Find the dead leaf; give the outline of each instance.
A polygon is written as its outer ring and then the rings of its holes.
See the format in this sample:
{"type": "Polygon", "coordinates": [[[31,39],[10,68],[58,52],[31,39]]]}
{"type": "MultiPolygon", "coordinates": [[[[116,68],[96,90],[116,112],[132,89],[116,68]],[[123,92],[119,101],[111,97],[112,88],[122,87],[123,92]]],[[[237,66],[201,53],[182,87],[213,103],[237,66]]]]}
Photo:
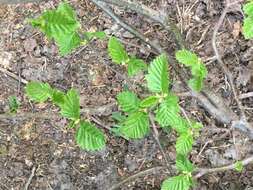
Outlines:
{"type": "Polygon", "coordinates": [[[236,39],[239,35],[241,31],[241,24],[238,20],[237,22],[235,22],[233,26],[233,30],[232,33],[234,38],[236,39]]]}
{"type": "Polygon", "coordinates": [[[32,139],[35,139],[36,138],[38,134],[37,135],[34,131],[34,121],[29,121],[31,122],[26,123],[19,131],[18,133],[20,138],[28,141],[32,139]]]}
{"type": "Polygon", "coordinates": [[[6,69],[9,69],[10,63],[11,57],[12,59],[12,54],[8,52],[3,51],[2,53],[0,50],[0,66],[6,69]]]}

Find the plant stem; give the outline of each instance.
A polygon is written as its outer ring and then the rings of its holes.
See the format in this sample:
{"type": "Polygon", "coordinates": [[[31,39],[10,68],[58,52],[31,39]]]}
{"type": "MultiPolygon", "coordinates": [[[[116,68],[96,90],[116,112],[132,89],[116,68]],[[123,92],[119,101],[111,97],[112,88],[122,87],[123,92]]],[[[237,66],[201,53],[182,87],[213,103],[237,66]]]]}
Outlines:
{"type": "MultiPolygon", "coordinates": [[[[193,176],[196,178],[196,179],[202,177],[204,175],[212,173],[225,171],[234,169],[236,167],[236,163],[235,163],[225,166],[214,168],[200,168],[197,170],[197,174],[193,176]]],[[[253,155],[251,155],[251,156],[241,161],[243,166],[245,166],[253,162],[253,155]]]]}
{"type": "Polygon", "coordinates": [[[154,116],[151,114],[149,114],[149,116],[151,123],[153,131],[153,135],[157,143],[162,154],[168,168],[170,172],[170,174],[172,174],[172,170],[173,172],[171,165],[168,160],[166,155],[161,145],[159,138],[159,134],[157,129],[157,125],[156,127],[154,120],[154,116]]]}

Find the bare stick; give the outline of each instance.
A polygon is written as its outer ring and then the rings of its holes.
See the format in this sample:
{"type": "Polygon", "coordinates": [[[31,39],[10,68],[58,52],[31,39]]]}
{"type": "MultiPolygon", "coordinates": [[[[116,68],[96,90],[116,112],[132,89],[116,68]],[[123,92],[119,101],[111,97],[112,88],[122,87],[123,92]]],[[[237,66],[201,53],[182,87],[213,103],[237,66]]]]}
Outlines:
{"type": "Polygon", "coordinates": [[[135,1],[135,2],[128,0],[99,0],[99,1],[118,6],[123,7],[126,9],[128,9],[132,10],[149,18],[156,22],[163,23],[165,20],[165,15],[160,12],[154,10],[140,3],[135,1]]]}
{"type": "Polygon", "coordinates": [[[115,190],[119,188],[124,184],[135,180],[140,177],[151,174],[154,174],[159,172],[160,173],[166,170],[168,168],[164,166],[158,166],[156,167],[155,167],[145,170],[142,171],[128,177],[122,181],[117,184],[112,186],[109,190],[115,190]]]}
{"type": "Polygon", "coordinates": [[[35,165],[32,169],[31,174],[29,177],[29,178],[24,188],[24,190],[28,190],[30,184],[35,174],[36,169],[35,165]]]}
{"type": "Polygon", "coordinates": [[[156,22],[161,24],[166,30],[172,32],[176,40],[177,45],[181,48],[185,48],[187,46],[186,45],[180,32],[178,28],[175,23],[168,18],[166,13],[163,11],[159,11],[161,12],[152,9],[136,1],[124,0],[100,0],[98,1],[104,2],[118,6],[119,6],[135,11],[135,12],[145,16],[146,17],[156,22]]]}
{"type": "Polygon", "coordinates": [[[5,74],[18,81],[19,81],[24,84],[27,84],[29,82],[26,80],[21,78],[15,74],[11,72],[6,69],[0,67],[0,71],[5,74]]]}
{"type": "MultiPolygon", "coordinates": [[[[235,169],[236,165],[236,163],[235,163],[225,166],[214,168],[200,168],[197,170],[197,174],[193,177],[198,178],[199,178],[203,176],[204,175],[212,173],[225,171],[235,169]]],[[[242,165],[245,166],[253,162],[253,155],[241,161],[242,165]]]]}
{"type": "Polygon", "coordinates": [[[244,99],[248,98],[253,97],[253,92],[250,92],[246,93],[239,95],[239,99],[244,99]]]}
{"type": "Polygon", "coordinates": [[[221,27],[222,24],[224,20],[226,15],[228,12],[230,7],[236,3],[238,3],[238,1],[233,3],[228,3],[228,1],[227,0],[227,4],[220,17],[216,25],[215,26],[212,39],[212,45],[216,58],[223,70],[228,79],[232,89],[232,92],[234,96],[236,102],[240,111],[241,118],[245,121],[246,119],[246,117],[241,103],[237,95],[234,84],[232,75],[231,73],[223,61],[221,57],[217,48],[216,41],[218,32],[221,27]]]}

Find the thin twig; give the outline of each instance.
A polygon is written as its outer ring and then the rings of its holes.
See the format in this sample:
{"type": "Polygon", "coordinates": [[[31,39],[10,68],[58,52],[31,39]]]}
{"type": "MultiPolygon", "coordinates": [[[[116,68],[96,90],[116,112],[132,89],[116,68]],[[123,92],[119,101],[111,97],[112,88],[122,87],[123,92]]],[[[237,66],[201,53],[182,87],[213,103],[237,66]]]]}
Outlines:
{"type": "Polygon", "coordinates": [[[192,125],[192,124],[189,117],[183,107],[180,106],[180,109],[187,121],[190,126],[192,125]]]}
{"type": "Polygon", "coordinates": [[[167,16],[166,11],[157,11],[148,7],[141,3],[136,1],[124,0],[99,0],[97,1],[105,2],[108,4],[110,4],[126,8],[136,12],[137,13],[142,15],[156,22],[161,24],[166,30],[172,32],[176,40],[177,45],[181,48],[185,48],[186,46],[182,36],[178,28],[174,22],[167,16]]]}
{"type": "Polygon", "coordinates": [[[246,93],[239,95],[239,99],[244,99],[248,98],[253,97],[253,92],[250,92],[246,93]]]}
{"type": "Polygon", "coordinates": [[[24,188],[24,190],[28,190],[30,184],[35,174],[36,169],[35,165],[32,169],[31,173],[27,182],[24,188]]]}
{"type": "Polygon", "coordinates": [[[118,0],[100,0],[98,1],[105,2],[108,4],[110,4],[122,7],[126,9],[129,9],[147,17],[157,22],[162,23],[165,21],[165,15],[160,12],[159,12],[148,7],[141,3],[134,1],[118,0]]]}
{"type": "MultiPolygon", "coordinates": [[[[236,92],[234,83],[233,78],[231,73],[223,61],[219,53],[216,42],[218,32],[221,27],[222,24],[226,16],[229,11],[229,8],[233,5],[235,5],[235,1],[234,3],[229,3],[228,5],[228,0],[226,6],[221,15],[216,25],[215,26],[212,38],[212,45],[216,58],[223,70],[228,79],[232,89],[232,92],[234,96],[236,102],[240,111],[241,118],[245,121],[246,121],[246,117],[241,103],[238,97],[236,92]]],[[[237,1],[236,3],[238,3],[237,1]]]]}
{"type": "Polygon", "coordinates": [[[108,130],[109,131],[111,131],[111,127],[108,126],[102,123],[99,119],[94,116],[91,116],[90,118],[93,122],[102,127],[108,130]]]}
{"type": "Polygon", "coordinates": [[[160,142],[159,138],[159,134],[157,129],[157,125],[156,127],[154,120],[154,116],[151,114],[149,114],[149,116],[151,123],[152,128],[153,130],[153,134],[155,135],[153,135],[157,143],[162,154],[168,168],[170,172],[171,175],[172,169],[172,168],[163,149],[160,142]]]}
{"type": "Polygon", "coordinates": [[[140,177],[151,174],[154,174],[159,172],[159,173],[163,172],[167,170],[167,167],[163,166],[158,166],[145,170],[141,171],[128,177],[122,181],[117,184],[112,186],[109,190],[115,190],[119,188],[124,184],[135,180],[140,177]]]}
{"type": "Polygon", "coordinates": [[[24,84],[27,84],[29,82],[26,80],[21,78],[15,74],[11,72],[6,69],[0,67],[0,71],[5,74],[18,81],[24,84]]]}
{"type": "MultiPolygon", "coordinates": [[[[220,167],[214,168],[201,168],[197,169],[197,174],[194,176],[196,179],[202,177],[204,175],[212,173],[225,171],[235,169],[236,165],[236,163],[234,163],[232,164],[220,167]]],[[[245,166],[253,162],[253,155],[241,161],[242,165],[245,166]]]]}

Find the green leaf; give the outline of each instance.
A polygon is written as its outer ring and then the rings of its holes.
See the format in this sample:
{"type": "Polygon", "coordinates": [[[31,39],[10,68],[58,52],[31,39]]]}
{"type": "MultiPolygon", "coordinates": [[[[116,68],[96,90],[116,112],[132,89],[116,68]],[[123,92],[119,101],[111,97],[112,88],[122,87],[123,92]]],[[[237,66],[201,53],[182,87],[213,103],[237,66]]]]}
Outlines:
{"type": "Polygon", "coordinates": [[[202,79],[202,80],[206,77],[208,73],[206,68],[202,61],[199,61],[197,64],[193,64],[191,68],[192,75],[195,77],[198,77],[202,79]]]}
{"type": "Polygon", "coordinates": [[[148,87],[151,92],[158,93],[168,93],[169,84],[168,73],[168,63],[167,58],[165,54],[162,54],[159,56],[154,60],[152,62],[148,69],[148,75],[146,75],[146,79],[148,84],[148,87]]]}
{"type": "Polygon", "coordinates": [[[69,33],[60,35],[56,37],[55,36],[55,40],[58,46],[59,46],[60,54],[62,56],[66,55],[71,52],[71,51],[79,46],[80,46],[81,39],[78,33],[74,32],[73,33],[69,33]]]}
{"type": "Polygon", "coordinates": [[[179,116],[179,111],[180,111],[178,103],[178,97],[174,95],[168,95],[168,96],[164,98],[156,112],[156,121],[162,126],[160,127],[165,127],[172,126],[178,123],[177,121],[179,116]]]}
{"type": "Polygon", "coordinates": [[[98,32],[85,32],[84,34],[86,37],[88,41],[89,41],[94,38],[103,39],[107,38],[106,37],[106,36],[105,32],[101,31],[96,31],[98,32]]]}
{"type": "Polygon", "coordinates": [[[64,103],[62,104],[60,104],[61,111],[61,115],[71,120],[78,121],[76,120],[80,119],[80,99],[79,95],[77,91],[73,89],[70,89],[64,97],[64,103]]]}
{"type": "Polygon", "coordinates": [[[21,104],[20,103],[17,98],[16,96],[11,96],[8,98],[8,102],[10,113],[16,113],[21,104]]]}
{"type": "Polygon", "coordinates": [[[248,15],[249,16],[253,16],[253,2],[251,1],[249,2],[244,5],[243,6],[243,10],[244,14],[248,15]]]}
{"type": "Polygon", "coordinates": [[[119,125],[114,125],[110,130],[110,131],[113,135],[117,137],[121,137],[127,140],[129,140],[129,138],[125,136],[122,134],[121,134],[120,130],[121,126],[119,125]]]}
{"type": "Polygon", "coordinates": [[[156,96],[150,96],[146,98],[140,102],[140,107],[143,108],[148,108],[154,106],[159,102],[159,98],[156,96]]]}
{"type": "Polygon", "coordinates": [[[72,8],[66,3],[61,3],[56,10],[49,10],[43,13],[39,18],[31,20],[31,24],[35,27],[40,29],[49,39],[54,39],[59,47],[61,55],[64,55],[68,53],[73,49],[80,45],[81,41],[81,40],[77,32],[80,27],[80,25],[76,18],[76,16],[72,8]]]}
{"type": "Polygon", "coordinates": [[[143,60],[142,59],[138,59],[133,57],[131,58],[130,59],[127,64],[128,64],[128,75],[131,76],[135,75],[136,74],[142,70],[146,69],[147,67],[147,66],[143,60]]]}
{"type": "Polygon", "coordinates": [[[77,127],[76,121],[73,121],[73,120],[69,122],[67,127],[69,128],[73,128],[77,127]]]}
{"type": "Polygon", "coordinates": [[[194,166],[193,165],[188,158],[184,155],[178,154],[176,158],[176,164],[177,170],[179,170],[181,172],[190,172],[190,173],[194,170],[194,166]]]}
{"type": "Polygon", "coordinates": [[[186,155],[192,150],[193,141],[193,137],[191,133],[190,132],[181,134],[180,135],[177,139],[176,144],[176,150],[177,154],[186,155]]]}
{"type": "Polygon", "coordinates": [[[182,134],[189,131],[189,126],[190,128],[188,121],[182,117],[180,115],[177,121],[177,124],[173,125],[172,128],[178,132],[176,133],[182,134]]]}
{"type": "Polygon", "coordinates": [[[77,132],[76,137],[77,144],[83,149],[90,151],[93,151],[100,150],[105,147],[105,138],[102,132],[93,125],[87,122],[83,121],[81,121],[80,124],[80,126],[77,132]]]}
{"type": "Polygon", "coordinates": [[[249,17],[246,17],[243,22],[242,32],[245,38],[245,39],[249,39],[253,38],[253,16],[249,17]]]}
{"type": "Polygon", "coordinates": [[[178,97],[174,95],[170,94],[168,96],[163,99],[158,108],[155,112],[156,114],[155,120],[156,118],[156,120],[164,130],[166,130],[170,127],[171,127],[177,131],[180,134],[187,132],[189,128],[189,126],[186,120],[180,116],[179,111],[180,113],[180,110],[178,102],[178,97]]]}
{"type": "Polygon", "coordinates": [[[203,79],[199,78],[193,78],[189,80],[188,83],[189,87],[194,90],[198,92],[202,89],[203,85],[203,79]]]}
{"type": "Polygon", "coordinates": [[[52,102],[57,105],[59,106],[64,104],[64,98],[65,94],[62,92],[58,90],[54,89],[53,89],[51,97],[52,98],[52,102]]]}
{"type": "Polygon", "coordinates": [[[48,83],[44,83],[32,81],[27,84],[25,89],[26,93],[27,96],[32,100],[36,102],[45,102],[50,96],[51,98],[51,92],[52,90],[49,84],[48,83]]]}
{"type": "Polygon", "coordinates": [[[193,125],[192,123],[191,128],[198,130],[201,130],[203,128],[203,124],[198,122],[193,122],[193,125]]]}
{"type": "Polygon", "coordinates": [[[201,90],[203,86],[203,82],[207,75],[207,70],[205,66],[199,57],[194,53],[185,49],[184,49],[176,52],[176,58],[178,61],[179,62],[187,66],[188,67],[190,67],[191,71],[193,77],[188,83],[191,88],[196,91],[200,91],[201,90]]]}
{"type": "Polygon", "coordinates": [[[243,164],[242,161],[237,161],[235,164],[235,170],[239,172],[242,172],[243,168],[243,164]]]}
{"type": "Polygon", "coordinates": [[[162,184],[161,190],[189,190],[192,184],[191,181],[188,176],[184,175],[180,175],[178,176],[172,177],[164,181],[162,184]]]}
{"type": "Polygon", "coordinates": [[[126,116],[123,115],[119,112],[112,112],[112,117],[111,115],[112,119],[114,119],[115,121],[122,122],[126,119],[126,116]]]}
{"type": "Polygon", "coordinates": [[[197,64],[198,64],[199,60],[198,56],[194,53],[192,53],[192,52],[185,49],[181,50],[178,50],[176,53],[176,57],[177,61],[185,65],[186,66],[191,66],[197,64]]]}
{"type": "Polygon", "coordinates": [[[137,113],[133,113],[130,115],[128,117],[121,125],[119,129],[120,133],[128,138],[130,138],[137,139],[142,138],[149,133],[150,130],[149,123],[148,115],[146,113],[142,112],[135,112],[137,113]]]}
{"type": "Polygon", "coordinates": [[[129,60],[129,58],[126,51],[125,50],[123,46],[119,41],[117,38],[113,37],[112,36],[109,40],[108,47],[109,54],[113,62],[119,64],[124,64],[128,62],[129,60]]]}
{"type": "Polygon", "coordinates": [[[134,112],[138,110],[139,108],[140,101],[136,95],[135,93],[129,91],[125,91],[120,93],[117,95],[117,101],[119,105],[122,110],[122,111],[127,112],[134,112]]]}

